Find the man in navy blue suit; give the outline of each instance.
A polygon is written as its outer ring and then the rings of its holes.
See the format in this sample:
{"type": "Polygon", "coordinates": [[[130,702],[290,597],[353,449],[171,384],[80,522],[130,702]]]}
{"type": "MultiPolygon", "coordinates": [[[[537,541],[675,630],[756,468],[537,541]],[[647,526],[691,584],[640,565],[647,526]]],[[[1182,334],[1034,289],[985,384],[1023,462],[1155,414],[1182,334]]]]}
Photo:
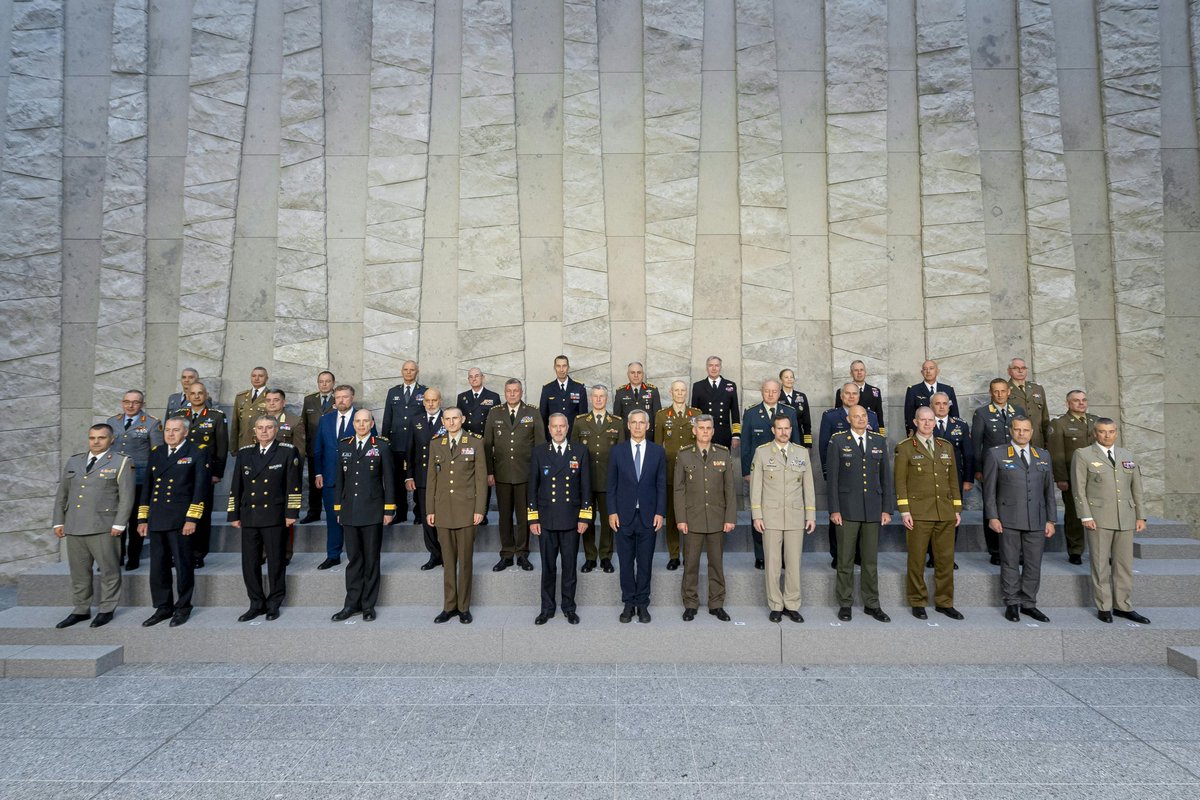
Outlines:
{"type": "MultiPolygon", "coordinates": [[[[328,569],[339,564],[343,545],[343,530],[333,509],[338,468],[338,442],[342,439],[354,436],[353,419],[356,409],[354,387],[343,383],[333,390],[333,408],[321,417],[313,446],[316,473],[315,484],[323,490],[322,499],[327,521],[327,558],[317,567],[321,570],[328,569]]],[[[378,435],[372,424],[371,435],[378,435]]]]}
{"type": "Polygon", "coordinates": [[[623,610],[619,618],[622,623],[630,622],[636,612],[640,623],[649,623],[652,619],[647,609],[650,595],[650,577],[656,534],[663,524],[666,514],[666,456],[664,448],[645,438],[650,424],[649,415],[643,409],[633,409],[627,421],[630,438],[613,447],[610,453],[607,487],[610,526],[613,530],[619,563],[623,610]]]}

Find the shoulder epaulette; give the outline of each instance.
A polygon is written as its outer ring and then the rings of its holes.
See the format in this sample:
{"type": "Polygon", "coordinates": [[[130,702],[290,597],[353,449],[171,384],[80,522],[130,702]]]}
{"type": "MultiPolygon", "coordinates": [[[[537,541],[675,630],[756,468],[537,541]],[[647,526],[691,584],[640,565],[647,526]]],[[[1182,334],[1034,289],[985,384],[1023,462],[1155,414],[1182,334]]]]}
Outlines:
{"type": "Polygon", "coordinates": [[[585,413],[583,414],[578,414],[576,418],[576,420],[580,420],[586,417],[594,416],[590,413],[585,413]]]}
{"type": "Polygon", "coordinates": [[[649,384],[651,383],[647,382],[643,385],[647,388],[652,389],[656,389],[657,387],[653,384],[649,384]]]}
{"type": "Polygon", "coordinates": [[[715,451],[724,451],[729,452],[730,448],[716,443],[711,444],[711,449],[715,451]]]}
{"type": "Polygon", "coordinates": [[[258,447],[257,443],[250,444],[239,447],[239,451],[241,450],[245,450],[258,447]]]}
{"type": "Polygon", "coordinates": [[[760,444],[756,449],[762,449],[771,446],[775,444],[774,440],[760,444]]]}
{"type": "Polygon", "coordinates": [[[376,435],[375,438],[377,441],[386,444],[390,444],[390,440],[386,437],[381,435],[376,435]]]}
{"type": "Polygon", "coordinates": [[[356,437],[352,436],[348,436],[339,440],[339,442],[350,442],[356,437]]]}
{"type": "Polygon", "coordinates": [[[468,433],[466,434],[475,439],[481,440],[484,438],[480,435],[472,432],[466,432],[468,433]]]}
{"type": "Polygon", "coordinates": [[[294,449],[294,445],[290,443],[284,442],[277,442],[278,446],[288,448],[294,449]]]}
{"type": "Polygon", "coordinates": [[[622,420],[623,418],[622,416],[614,414],[609,414],[612,418],[618,420],[622,420]]]}

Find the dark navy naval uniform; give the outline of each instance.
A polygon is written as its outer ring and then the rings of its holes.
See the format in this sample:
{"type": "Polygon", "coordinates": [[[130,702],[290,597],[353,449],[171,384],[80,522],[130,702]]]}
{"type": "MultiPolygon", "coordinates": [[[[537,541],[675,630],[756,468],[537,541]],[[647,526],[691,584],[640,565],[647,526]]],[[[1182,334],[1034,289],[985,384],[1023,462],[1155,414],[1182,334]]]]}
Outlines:
{"type": "Polygon", "coordinates": [[[138,522],[147,524],[148,535],[151,540],[149,580],[153,602],[157,612],[190,614],[194,587],[194,567],[191,541],[195,535],[184,536],[181,531],[185,523],[190,521],[198,524],[204,513],[206,496],[211,485],[207,462],[190,443],[183,441],[173,455],[165,444],[156,447],[150,452],[143,502],[138,509],[138,522]],[[176,598],[172,598],[171,568],[173,562],[176,572],[176,598]]]}
{"type": "Polygon", "coordinates": [[[189,406],[171,416],[188,419],[190,425],[187,435],[187,441],[206,457],[210,478],[210,482],[205,500],[204,515],[193,534],[192,549],[198,564],[209,554],[214,490],[212,479],[220,480],[225,476],[226,462],[229,451],[227,422],[224,413],[218,409],[206,408],[197,414],[191,413],[193,409],[189,406]]]}
{"type": "Polygon", "coordinates": [[[122,558],[128,557],[128,568],[135,569],[140,560],[143,542],[136,531],[138,508],[142,502],[150,453],[153,448],[163,443],[163,427],[161,421],[143,412],[131,417],[121,414],[110,417],[106,422],[113,429],[115,438],[111,450],[129,456],[135,467],[136,495],[134,509],[121,541],[122,558]]]}
{"type": "MultiPolygon", "coordinates": [[[[405,481],[409,477],[405,465],[414,420],[424,414],[423,399],[426,386],[415,381],[410,387],[402,383],[389,389],[380,431],[389,444],[393,459],[392,477],[396,485],[393,489],[397,505],[397,513],[393,523],[406,521],[409,509],[405,481]]],[[[352,426],[347,433],[353,433],[352,426]]]]}
{"type": "MultiPolygon", "coordinates": [[[[874,412],[880,424],[879,434],[886,437],[886,430],[885,415],[881,390],[877,387],[867,383],[859,386],[860,396],[858,403],[869,411],[874,412]]],[[[835,408],[843,407],[840,386],[835,393],[835,408]]]]}
{"type": "Polygon", "coordinates": [[[428,525],[427,518],[428,514],[426,493],[429,458],[429,447],[432,440],[446,433],[442,421],[442,411],[438,409],[431,424],[427,411],[416,417],[411,424],[413,428],[406,459],[406,468],[409,479],[414,481],[415,490],[413,496],[414,512],[423,528],[424,545],[432,561],[442,563],[442,554],[438,540],[436,527],[428,525]]]}
{"type": "Polygon", "coordinates": [[[228,506],[228,520],[241,522],[242,540],[242,572],[252,610],[277,614],[286,592],[285,580],[287,531],[286,520],[298,518],[301,512],[301,471],[298,454],[293,446],[275,441],[270,444],[264,456],[258,443],[240,448],[235,461],[228,506]],[[269,592],[264,594],[261,567],[261,554],[266,550],[269,592]]]}
{"type": "MultiPolygon", "coordinates": [[[[499,394],[492,390],[483,387],[478,393],[469,388],[457,396],[457,406],[462,412],[464,416],[463,430],[482,437],[486,428],[486,423],[489,412],[494,408],[501,405],[502,401],[499,394]]],[[[485,518],[482,524],[488,524],[487,514],[491,504],[492,494],[492,489],[489,485],[486,490],[485,512],[485,518]]]]}
{"type": "Polygon", "coordinates": [[[894,505],[891,456],[885,436],[864,430],[862,445],[852,429],[832,435],[822,460],[827,478],[827,495],[830,513],[842,514],[843,525],[836,527],[840,539],[836,589],[839,608],[852,606],[854,577],[852,549],[859,551],[861,564],[860,593],[865,609],[880,609],[877,574],[878,537],[883,512],[890,513],[894,505]]]}
{"type": "Polygon", "coordinates": [[[347,591],[344,608],[366,612],[374,611],[379,595],[383,519],[396,513],[392,465],[387,439],[381,436],[369,435],[360,442],[355,435],[340,440],[338,446],[334,512],[343,528],[345,547],[349,558],[346,573],[347,591]]]}
{"type": "Polygon", "coordinates": [[[798,418],[800,433],[799,442],[805,446],[811,448],[813,444],[812,431],[811,408],[806,393],[794,390],[791,392],[781,391],[780,401],[795,410],[798,418]]]}
{"type": "MultiPolygon", "coordinates": [[[[953,447],[960,489],[964,483],[975,483],[975,465],[974,446],[969,425],[960,418],[951,415],[942,420],[935,419],[934,437],[948,442],[953,447]]],[[[932,542],[927,554],[927,566],[932,566],[932,542]]],[[[957,542],[960,526],[955,526],[955,542],[957,542]]]]}
{"type": "Polygon", "coordinates": [[[733,436],[741,436],[741,413],[736,384],[720,376],[715,388],[712,380],[707,377],[694,383],[692,387],[690,406],[700,409],[701,414],[710,414],[714,420],[714,434],[713,441],[731,449],[733,436]]]}
{"type": "Polygon", "coordinates": [[[588,412],[587,389],[581,382],[573,380],[568,376],[564,386],[557,379],[547,383],[542,387],[539,406],[544,432],[548,441],[550,437],[548,427],[550,414],[561,413],[567,417],[569,438],[577,417],[588,412]]]}
{"type": "Polygon", "coordinates": [[[591,503],[591,480],[589,470],[589,451],[585,445],[564,441],[561,446],[550,442],[535,446],[531,454],[528,493],[528,522],[540,525],[541,533],[538,539],[542,565],[541,590],[541,612],[552,615],[555,611],[555,588],[559,555],[562,561],[561,604],[564,613],[573,613],[576,609],[577,560],[581,535],[577,527],[580,522],[590,523],[593,515],[591,503]]]}

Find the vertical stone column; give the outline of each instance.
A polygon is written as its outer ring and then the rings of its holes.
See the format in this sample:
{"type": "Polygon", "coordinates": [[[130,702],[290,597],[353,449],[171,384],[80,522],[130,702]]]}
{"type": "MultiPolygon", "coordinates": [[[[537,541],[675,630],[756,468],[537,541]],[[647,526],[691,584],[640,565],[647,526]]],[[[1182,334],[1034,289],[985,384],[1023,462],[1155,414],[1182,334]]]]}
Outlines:
{"type": "Polygon", "coordinates": [[[104,172],[98,321],[96,329],[94,411],[99,416],[110,416],[119,406],[119,399],[127,388],[145,388],[146,316],[146,221],[148,133],[148,13],[146,0],[115,0],[112,22],[112,76],[108,92],[107,115],[108,141],[104,172]]]}
{"type": "Polygon", "coordinates": [[[375,3],[373,8],[371,64],[370,145],[367,167],[367,224],[365,233],[363,305],[363,392],[367,398],[382,398],[399,377],[403,362],[418,353],[420,301],[433,51],[434,4],[425,0],[406,0],[398,3],[375,3]]]}
{"type": "Polygon", "coordinates": [[[8,50],[3,53],[9,68],[0,161],[0,252],[0,314],[5,322],[0,359],[5,378],[2,394],[6,409],[0,420],[0,434],[13,443],[4,457],[5,491],[0,503],[0,555],[5,573],[29,567],[29,559],[49,557],[58,551],[57,541],[46,535],[60,468],[60,423],[72,421],[60,412],[64,308],[62,235],[63,227],[64,17],[62,3],[47,0],[11,2],[11,31],[8,50]]]}
{"type": "Polygon", "coordinates": [[[1020,119],[1026,217],[1026,243],[1032,347],[1031,353],[1035,379],[1046,387],[1049,407],[1054,415],[1065,409],[1065,393],[1084,385],[1082,334],[1076,288],[1076,263],[1071,231],[1071,206],[1068,185],[1053,22],[1049,0],[1019,0],[1019,41],[1020,119]]]}
{"type": "Polygon", "coordinates": [[[830,292],[833,376],[848,375],[849,363],[859,358],[865,362],[872,380],[888,396],[888,371],[889,268],[887,246],[888,157],[887,150],[888,94],[887,8],[881,4],[856,0],[829,0],[825,12],[826,76],[826,112],[830,292]]]}
{"type": "Polygon", "coordinates": [[[738,0],[736,7],[737,34],[737,103],[741,248],[741,368],[744,404],[749,405],[761,399],[760,388],[762,380],[776,375],[781,365],[794,363],[796,347],[791,234],[788,216],[788,195],[783,156],[783,138],[774,6],[771,0],[738,0]]]}
{"type": "Polygon", "coordinates": [[[1163,180],[1161,157],[1161,56],[1157,18],[1159,4],[1153,0],[1100,0],[1098,16],[1102,72],[1102,100],[1113,257],[1117,363],[1123,441],[1129,442],[1139,454],[1146,493],[1155,499],[1149,507],[1160,514],[1163,489],[1165,318],[1163,180]]]}
{"type": "Polygon", "coordinates": [[[188,114],[188,142],[184,181],[183,258],[180,285],[179,347],[181,363],[196,367],[208,383],[209,393],[219,399],[224,361],[242,145],[244,135],[255,0],[195,0],[193,5],[188,114]]]}
{"type": "Polygon", "coordinates": [[[596,0],[569,0],[564,5],[562,184],[563,245],[563,351],[570,357],[578,379],[589,385],[598,382],[609,384],[620,371],[620,365],[612,363],[609,317],[609,283],[602,153],[600,131],[600,79],[596,0]]]}
{"type": "Polygon", "coordinates": [[[326,248],[326,186],[325,131],[322,62],[322,10],[320,0],[298,0],[287,7],[283,19],[280,121],[280,177],[278,187],[277,257],[275,267],[273,353],[276,382],[294,392],[307,391],[317,373],[328,365],[328,290],[326,248]]]}
{"type": "Polygon", "coordinates": [[[917,44],[922,207],[922,240],[927,356],[939,361],[946,381],[959,388],[959,405],[965,415],[986,393],[987,381],[996,375],[995,331],[991,322],[991,287],[985,243],[979,146],[964,0],[945,2],[917,0],[917,44]]]}
{"type": "Polygon", "coordinates": [[[458,320],[461,352],[469,352],[486,373],[499,377],[525,376],[525,348],[522,267],[518,198],[512,12],[509,0],[478,0],[462,4],[462,64],[460,100],[458,320]]]}
{"type": "Polygon", "coordinates": [[[662,384],[689,377],[692,326],[699,169],[702,49],[704,22],[703,0],[643,0],[644,33],[645,198],[646,331],[648,360],[655,364],[655,373],[662,384]]]}

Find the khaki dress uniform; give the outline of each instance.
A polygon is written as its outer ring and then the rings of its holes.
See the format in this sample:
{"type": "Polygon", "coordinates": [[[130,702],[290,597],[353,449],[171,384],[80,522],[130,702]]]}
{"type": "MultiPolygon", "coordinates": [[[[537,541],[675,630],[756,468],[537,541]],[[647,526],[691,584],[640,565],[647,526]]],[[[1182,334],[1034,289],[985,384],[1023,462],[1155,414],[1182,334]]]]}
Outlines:
{"type": "Polygon", "coordinates": [[[893,470],[897,506],[900,513],[910,513],[914,524],[907,537],[907,598],[911,608],[927,606],[928,596],[924,573],[925,555],[931,544],[935,567],[935,603],[937,607],[952,607],[954,590],[953,574],[955,514],[962,510],[961,485],[959,481],[953,447],[947,440],[931,437],[932,452],[915,434],[896,445],[893,470]]]}
{"type": "MultiPolygon", "coordinates": [[[[444,594],[443,611],[463,614],[470,611],[473,568],[473,549],[476,530],[474,515],[486,513],[487,475],[483,438],[464,430],[459,433],[458,445],[454,448],[448,435],[430,442],[429,463],[426,479],[426,511],[434,516],[443,560],[444,594]]],[[[527,516],[526,508],[522,508],[522,517],[527,516]]]]}
{"type": "Polygon", "coordinates": [[[752,518],[764,522],[763,539],[767,601],[770,611],[798,611],[801,603],[800,570],[805,524],[816,517],[816,499],[809,451],[800,445],[789,444],[784,451],[774,440],[757,448],[751,467],[750,497],[752,518]],[[780,566],[787,568],[784,589],[780,590],[780,566]]]}
{"type": "Polygon", "coordinates": [[[1130,451],[1114,446],[1112,461],[1098,443],[1077,451],[1072,456],[1072,485],[1075,505],[1080,519],[1094,519],[1096,530],[1086,530],[1094,601],[1097,611],[1131,611],[1133,542],[1137,520],[1147,517],[1142,502],[1141,470],[1130,451]]]}
{"type": "MultiPolygon", "coordinates": [[[[668,476],[673,476],[675,472],[677,455],[684,448],[694,444],[694,417],[704,413],[699,408],[688,406],[682,414],[676,413],[673,405],[660,410],[653,421],[655,434],[652,440],[664,448],[667,460],[666,467],[668,476]]],[[[670,559],[680,559],[680,536],[677,528],[674,507],[674,492],[667,492],[666,539],[670,559]]]]}
{"type": "Polygon", "coordinates": [[[685,608],[699,608],[698,581],[700,553],[706,552],[708,567],[708,608],[713,609],[724,607],[726,589],[723,562],[724,525],[736,523],[737,505],[737,471],[729,448],[713,443],[703,455],[698,444],[694,444],[680,451],[672,474],[675,513],[678,523],[687,523],[688,533],[683,536],[684,572],[682,583],[682,600],[685,608]]]}
{"type": "Polygon", "coordinates": [[[1065,536],[1069,555],[1081,556],[1084,550],[1085,532],[1076,509],[1073,496],[1073,478],[1071,466],[1074,453],[1078,450],[1090,446],[1094,441],[1093,426],[1098,419],[1097,415],[1087,413],[1082,418],[1069,412],[1050,422],[1047,445],[1051,455],[1055,483],[1068,483],[1068,488],[1059,492],[1063,503],[1065,536]]]}

